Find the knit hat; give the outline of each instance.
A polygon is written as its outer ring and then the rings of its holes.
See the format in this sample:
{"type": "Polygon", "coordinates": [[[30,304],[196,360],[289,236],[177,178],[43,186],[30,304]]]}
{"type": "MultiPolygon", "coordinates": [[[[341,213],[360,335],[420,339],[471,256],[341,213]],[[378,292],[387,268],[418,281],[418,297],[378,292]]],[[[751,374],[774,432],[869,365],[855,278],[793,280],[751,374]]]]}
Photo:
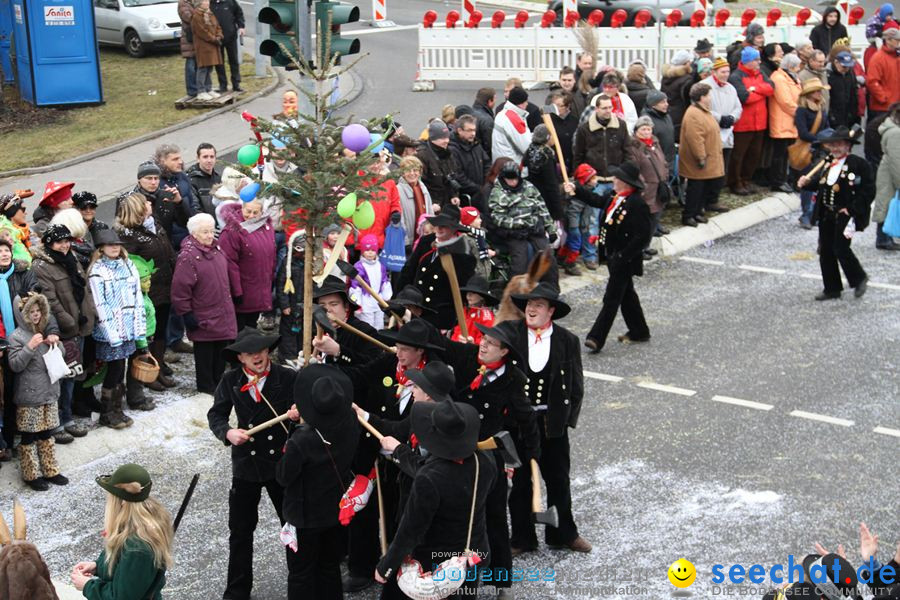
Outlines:
{"type": "Polygon", "coordinates": [[[743,48],[741,52],[741,63],[746,64],[760,59],[760,55],[759,51],[755,48],[748,46],[743,48]]]}
{"type": "Polygon", "coordinates": [[[379,248],[378,239],[374,234],[367,234],[360,239],[360,251],[366,251],[373,250],[377,252],[379,248]]]}
{"type": "Polygon", "coordinates": [[[68,227],[61,224],[50,224],[41,237],[41,241],[44,246],[48,246],[54,242],[72,239],[72,234],[68,227]]]}
{"type": "Polygon", "coordinates": [[[540,124],[533,130],[532,135],[532,140],[534,143],[539,145],[544,144],[550,139],[550,132],[546,125],[540,124]]]}
{"type": "Polygon", "coordinates": [[[159,167],[155,162],[151,161],[147,161],[140,164],[138,168],[137,177],[139,179],[148,176],[154,175],[159,176],[161,175],[161,171],[159,167]]]}
{"type": "Polygon", "coordinates": [[[635,122],[633,130],[636,131],[641,127],[648,126],[653,128],[653,123],[652,119],[648,116],[641,116],[635,122]]]}
{"type": "Polygon", "coordinates": [[[686,50],[682,49],[675,52],[670,60],[670,64],[675,66],[686,65],[691,61],[692,57],[690,52],[686,50]]]}
{"type": "Polygon", "coordinates": [[[764,30],[763,26],[755,22],[751,22],[746,29],[746,39],[749,41],[758,36],[764,34],[764,30]]]}
{"type": "Polygon", "coordinates": [[[460,209],[460,222],[466,226],[470,226],[480,215],[479,210],[474,207],[470,206],[468,207],[464,207],[460,209]]]}
{"type": "Polygon", "coordinates": [[[516,86],[511,89],[508,96],[508,101],[514,105],[518,105],[528,101],[528,94],[521,86],[516,86]]]}
{"type": "Polygon", "coordinates": [[[573,175],[576,180],[583,185],[587,185],[590,179],[596,175],[597,171],[592,166],[587,163],[581,163],[575,170],[573,175]]]}
{"type": "Polygon", "coordinates": [[[81,191],[71,196],[76,208],[81,209],[89,207],[97,208],[98,202],[96,195],[87,191],[81,191]]]}
{"type": "Polygon", "coordinates": [[[449,139],[450,133],[446,124],[441,119],[435,119],[428,125],[428,137],[429,141],[433,141],[443,139],[449,139]]]}
{"type": "Polygon", "coordinates": [[[716,58],[713,64],[713,70],[717,70],[723,67],[730,67],[728,60],[721,56],[716,58]]]}
{"type": "Polygon", "coordinates": [[[472,107],[467,105],[457,105],[455,108],[454,115],[457,119],[462,116],[467,114],[470,115],[474,115],[472,107]]]}
{"type": "Polygon", "coordinates": [[[707,72],[711,72],[713,67],[713,61],[708,58],[701,58],[696,62],[698,75],[707,72]]]}
{"type": "Polygon", "coordinates": [[[331,224],[322,229],[322,236],[327,237],[331,233],[339,233],[342,229],[341,225],[335,224],[331,224]]]}
{"type": "Polygon", "coordinates": [[[842,66],[848,68],[854,66],[855,61],[851,53],[847,51],[842,51],[835,56],[835,60],[842,66]]]}
{"type": "Polygon", "coordinates": [[[900,39],[900,25],[895,21],[889,21],[885,23],[882,32],[882,38],[886,40],[889,39],[900,39]]]}
{"type": "Polygon", "coordinates": [[[894,13],[894,6],[890,3],[885,3],[879,8],[878,13],[879,17],[883,20],[885,20],[894,13]]]}
{"type": "Polygon", "coordinates": [[[63,202],[72,198],[72,189],[75,185],[74,182],[63,182],[51,181],[46,184],[44,194],[39,204],[46,207],[54,209],[58,207],[63,202]]]}
{"type": "Polygon", "coordinates": [[[649,91],[646,97],[646,106],[653,107],[663,101],[667,99],[667,95],[661,91],[653,89],[649,91]]]}

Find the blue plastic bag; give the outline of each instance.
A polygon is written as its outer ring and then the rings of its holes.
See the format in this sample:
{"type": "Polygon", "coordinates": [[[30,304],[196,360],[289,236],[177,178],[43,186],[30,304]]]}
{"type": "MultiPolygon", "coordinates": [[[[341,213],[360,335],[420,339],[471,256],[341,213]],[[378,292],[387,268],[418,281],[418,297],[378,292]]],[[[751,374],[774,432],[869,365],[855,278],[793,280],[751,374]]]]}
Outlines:
{"type": "Polygon", "coordinates": [[[391,224],[386,228],[383,248],[380,255],[380,259],[385,266],[387,270],[394,272],[401,271],[406,261],[405,250],[405,233],[402,226],[391,224]]]}
{"type": "Polygon", "coordinates": [[[886,234],[892,237],[900,237],[900,190],[898,190],[890,201],[886,217],[881,230],[886,234]]]}

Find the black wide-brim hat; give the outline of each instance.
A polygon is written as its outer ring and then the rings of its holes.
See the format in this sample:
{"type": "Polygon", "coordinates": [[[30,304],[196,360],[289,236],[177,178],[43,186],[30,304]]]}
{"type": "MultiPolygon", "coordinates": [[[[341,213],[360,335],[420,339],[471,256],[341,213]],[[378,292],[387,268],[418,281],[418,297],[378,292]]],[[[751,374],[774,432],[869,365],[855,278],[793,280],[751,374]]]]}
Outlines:
{"type": "Polygon", "coordinates": [[[510,320],[497,323],[492,328],[478,322],[475,323],[476,328],[483,334],[499,341],[505,345],[509,350],[508,359],[521,362],[521,358],[516,350],[515,343],[517,336],[515,321],[510,320]]]}
{"type": "Polygon", "coordinates": [[[617,167],[615,166],[609,168],[609,174],[614,177],[619,179],[636,189],[643,190],[645,184],[641,181],[639,168],[633,162],[627,161],[617,167]]]}
{"type": "Polygon", "coordinates": [[[845,126],[840,126],[833,129],[827,128],[819,132],[815,139],[819,143],[824,143],[842,141],[848,141],[852,144],[858,144],[862,136],[851,137],[850,130],[845,126]]]}
{"type": "Polygon", "coordinates": [[[426,220],[435,227],[440,226],[454,228],[458,231],[465,231],[467,228],[460,223],[460,213],[458,208],[452,204],[448,204],[443,207],[440,214],[426,217],[426,220]]]}
{"type": "Polygon", "coordinates": [[[538,299],[542,299],[547,300],[554,309],[552,320],[560,319],[568,315],[571,310],[570,306],[559,298],[559,293],[551,284],[544,282],[540,282],[530,293],[524,294],[515,294],[511,295],[511,300],[520,310],[524,311],[529,300],[538,299]]]}
{"type": "Polygon", "coordinates": [[[351,313],[359,309],[359,306],[354,303],[350,298],[347,289],[347,285],[345,281],[337,276],[329,275],[323,282],[321,286],[315,286],[313,292],[313,300],[316,301],[320,298],[328,295],[337,294],[343,297],[348,304],[351,313]]]}
{"type": "Polygon", "coordinates": [[[471,292],[479,295],[483,297],[487,306],[496,306],[500,303],[499,299],[492,295],[491,291],[489,288],[488,282],[482,275],[473,275],[464,286],[459,289],[463,293],[471,292]]]}
{"type": "Polygon", "coordinates": [[[476,451],[480,426],[480,419],[477,410],[468,404],[458,403],[451,400],[438,402],[413,402],[411,414],[411,427],[419,442],[429,453],[447,460],[461,460],[469,457],[476,451]]]}
{"type": "MultiPolygon", "coordinates": [[[[349,421],[353,422],[355,415],[351,405],[353,401],[353,385],[348,376],[335,366],[323,364],[311,364],[300,370],[295,380],[293,393],[297,408],[305,423],[323,432],[333,432],[349,421]]],[[[337,440],[328,439],[332,444],[337,440]]]]}
{"type": "Polygon", "coordinates": [[[437,401],[450,400],[452,392],[456,385],[454,373],[450,367],[444,363],[439,361],[427,362],[423,369],[410,369],[406,371],[406,376],[416,385],[426,392],[432,400],[437,401]]]}
{"type": "Polygon", "coordinates": [[[387,301],[390,309],[401,314],[406,307],[414,307],[436,315],[437,311],[430,307],[424,305],[424,296],[420,289],[412,284],[408,284],[393,298],[387,301]],[[398,311],[395,306],[403,307],[398,311]]]}
{"type": "Polygon", "coordinates": [[[245,326],[238,334],[234,342],[222,350],[222,355],[228,362],[238,362],[237,355],[240,353],[247,353],[252,354],[265,349],[274,350],[277,346],[280,340],[280,335],[266,335],[257,329],[245,326]]]}
{"type": "Polygon", "coordinates": [[[805,581],[813,586],[816,592],[816,597],[823,596],[829,600],[840,600],[844,598],[856,598],[858,594],[857,588],[858,580],[854,566],[846,559],[835,553],[820,556],[816,554],[808,555],[802,560],[805,576],[805,581]],[[826,581],[819,583],[814,582],[810,572],[818,563],[827,574],[826,581]],[[836,561],[839,565],[838,580],[834,581],[834,565],[836,561]]]}
{"type": "Polygon", "coordinates": [[[704,38],[697,41],[693,52],[704,52],[712,50],[713,46],[711,42],[707,39],[704,38]]]}
{"type": "Polygon", "coordinates": [[[441,351],[444,349],[428,342],[432,339],[434,329],[432,325],[423,319],[413,319],[397,330],[382,330],[378,332],[379,337],[384,341],[392,345],[401,344],[417,348],[421,348],[426,350],[441,351]]]}

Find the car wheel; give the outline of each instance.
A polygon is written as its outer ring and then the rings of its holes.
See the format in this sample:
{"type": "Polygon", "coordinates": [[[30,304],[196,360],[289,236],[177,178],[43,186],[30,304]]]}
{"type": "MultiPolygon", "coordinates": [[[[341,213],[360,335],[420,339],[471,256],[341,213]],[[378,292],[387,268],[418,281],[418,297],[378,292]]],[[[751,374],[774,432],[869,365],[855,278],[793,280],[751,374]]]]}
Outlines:
{"type": "Polygon", "coordinates": [[[124,41],[126,51],[133,57],[140,58],[146,56],[147,52],[147,45],[142,42],[136,31],[132,30],[128,30],[125,34],[124,41]]]}

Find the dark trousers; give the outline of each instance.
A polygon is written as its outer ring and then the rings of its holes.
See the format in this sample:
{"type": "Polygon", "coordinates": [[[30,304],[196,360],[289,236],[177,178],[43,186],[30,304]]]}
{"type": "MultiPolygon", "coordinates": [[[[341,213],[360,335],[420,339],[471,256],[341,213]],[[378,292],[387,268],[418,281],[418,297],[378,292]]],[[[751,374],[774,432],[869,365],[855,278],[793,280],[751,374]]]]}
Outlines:
{"type": "Polygon", "coordinates": [[[720,177],[712,179],[688,179],[685,194],[685,204],[682,215],[683,220],[701,215],[707,206],[717,203],[724,180],[724,178],[720,177]]]}
{"type": "Polygon", "coordinates": [[[843,233],[850,217],[846,215],[825,210],[823,215],[819,222],[819,259],[825,293],[840,293],[843,288],[840,272],[842,268],[851,287],[856,288],[867,276],[851,248],[851,240],[846,238],[843,233]]]}
{"type": "Polygon", "coordinates": [[[161,366],[165,364],[164,357],[166,348],[167,336],[167,330],[169,315],[171,308],[171,304],[161,304],[155,306],[156,316],[156,328],[153,340],[149,345],[149,349],[154,358],[158,361],[161,366]]]}
{"type": "MultiPolygon", "coordinates": [[[[232,88],[239,88],[241,80],[240,69],[238,54],[240,50],[238,42],[238,35],[235,35],[232,39],[223,41],[222,50],[223,54],[227,56],[227,62],[231,72],[232,84],[232,88]]],[[[219,90],[224,91],[227,87],[228,83],[225,66],[223,59],[223,64],[216,65],[215,69],[219,85],[219,90]]]]}
{"type": "MultiPolygon", "coordinates": [[[[374,489],[365,508],[356,514],[348,527],[348,571],[351,576],[371,578],[381,556],[379,536],[379,515],[377,489],[374,489]]],[[[391,543],[401,516],[397,514],[400,503],[400,494],[397,479],[400,475],[399,470],[393,463],[379,460],[377,464],[380,471],[386,524],[387,542],[391,543]]],[[[368,469],[364,467],[356,472],[367,473],[368,469]]]]}
{"type": "Polygon", "coordinates": [[[766,131],[752,131],[748,132],[734,132],[735,140],[728,167],[728,185],[733,188],[746,186],[751,180],[754,172],[760,163],[763,143],[766,137],[766,131]]]}
{"type": "MultiPolygon", "coordinates": [[[[498,588],[511,587],[512,556],[511,552],[507,505],[509,494],[509,485],[505,470],[505,464],[499,451],[494,451],[498,469],[498,475],[486,500],[485,509],[486,531],[490,549],[490,566],[486,571],[487,583],[498,588]]],[[[526,464],[521,468],[530,468],[526,464]]]]}
{"type": "MultiPolygon", "coordinates": [[[[253,538],[258,519],[258,507],[262,490],[265,489],[282,524],[283,488],[274,480],[263,482],[255,482],[236,478],[232,478],[232,487],[229,493],[229,558],[226,589],[222,598],[234,600],[249,600],[253,582],[253,538]]],[[[288,556],[294,552],[288,549],[288,556]]]]}
{"type": "Polygon", "coordinates": [[[628,266],[611,265],[609,269],[610,274],[603,300],[602,307],[587,337],[595,340],[599,348],[603,347],[616,316],[620,308],[627,327],[627,334],[634,339],[647,338],[650,334],[638,296],[634,288],[632,272],[628,266]]]}
{"type": "Polygon", "coordinates": [[[279,343],[278,350],[280,360],[296,359],[301,348],[302,344],[301,334],[302,324],[302,314],[296,315],[293,312],[289,315],[282,314],[279,323],[279,334],[281,338],[279,343]]]}
{"type": "Polygon", "coordinates": [[[244,313],[240,312],[236,312],[237,328],[239,332],[245,327],[256,328],[260,313],[259,311],[255,312],[250,312],[244,313]]]}
{"type": "Polygon", "coordinates": [[[771,138],[772,155],[769,173],[769,178],[770,184],[773,189],[778,187],[787,182],[788,168],[788,158],[787,147],[794,143],[795,139],[777,138],[771,138]]]}
{"type": "MultiPolygon", "coordinates": [[[[549,242],[546,236],[542,233],[539,235],[535,234],[530,236],[526,239],[508,239],[507,241],[510,263],[510,276],[522,274],[527,272],[530,260],[529,255],[529,250],[533,248],[533,254],[537,254],[549,247],[549,242]]],[[[558,288],[558,268],[553,258],[550,269],[542,280],[551,283],[558,288]]]]}
{"type": "Polygon", "coordinates": [[[730,157],[732,152],[732,148],[722,148],[723,157],[723,161],[725,170],[725,177],[727,180],[729,170],[730,162],[730,157]]]}
{"type": "Polygon", "coordinates": [[[299,545],[298,552],[288,551],[288,600],[298,600],[310,598],[325,600],[341,600],[343,596],[340,568],[344,536],[341,525],[337,524],[330,527],[309,528],[297,529],[299,545]]]}
{"type": "Polygon", "coordinates": [[[194,341],[193,346],[193,352],[195,360],[196,381],[197,391],[202,393],[213,394],[226,368],[226,361],[222,354],[223,349],[230,344],[230,339],[220,341],[194,341]]]}
{"type": "MultiPolygon", "coordinates": [[[[546,485],[547,495],[546,505],[558,508],[559,527],[542,526],[545,530],[545,540],[548,545],[563,546],[570,544],[579,536],[571,511],[570,472],[570,457],[568,431],[560,437],[546,438],[543,417],[539,417],[541,456],[539,460],[541,475],[546,485]]],[[[512,528],[510,543],[512,547],[523,549],[536,549],[538,544],[532,517],[532,491],[531,472],[528,463],[515,470],[512,490],[509,497],[509,509],[512,528]]]]}

